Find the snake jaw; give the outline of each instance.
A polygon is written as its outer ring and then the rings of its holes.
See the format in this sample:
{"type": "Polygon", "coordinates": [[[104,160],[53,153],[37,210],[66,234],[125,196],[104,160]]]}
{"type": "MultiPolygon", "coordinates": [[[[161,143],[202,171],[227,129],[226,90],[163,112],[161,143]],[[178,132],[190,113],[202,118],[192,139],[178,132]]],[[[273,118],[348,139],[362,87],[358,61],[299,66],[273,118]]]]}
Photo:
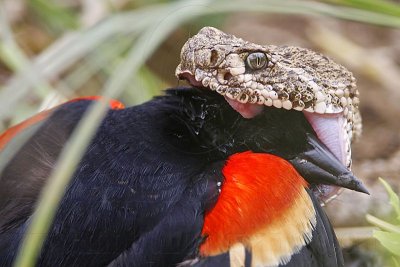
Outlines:
{"type": "Polygon", "coordinates": [[[189,79],[192,85],[207,87],[231,99],[244,103],[254,103],[279,108],[292,109],[322,114],[334,114],[342,112],[351,127],[352,133],[355,137],[361,133],[361,119],[358,108],[359,102],[359,94],[355,84],[356,80],[348,70],[325,56],[307,49],[288,46],[258,45],[230,35],[211,27],[205,27],[197,34],[188,40],[183,47],[181,53],[181,61],[176,70],[176,77],[189,79]],[[255,54],[264,54],[266,63],[260,68],[251,68],[248,63],[248,57],[255,54]]]}
{"type": "MultiPolygon", "coordinates": [[[[350,169],[351,163],[351,146],[352,139],[361,133],[361,119],[358,108],[359,100],[354,77],[347,69],[324,56],[307,49],[287,46],[257,45],[210,27],[206,27],[186,42],[181,51],[181,61],[176,70],[176,76],[180,79],[187,79],[192,86],[208,88],[224,96],[228,103],[245,118],[252,118],[261,112],[263,106],[302,111],[318,136],[343,164],[350,169]],[[265,55],[266,64],[258,69],[250,68],[247,60],[249,56],[255,53],[265,55]],[[334,139],[331,133],[336,133],[334,139]]],[[[338,190],[331,187],[321,186],[322,195],[325,200],[336,194],[338,190]]]]}
{"type": "Polygon", "coordinates": [[[179,79],[184,80],[182,79],[189,81],[187,82],[193,86],[200,87],[202,87],[202,83],[201,81],[197,81],[192,73],[188,71],[182,71],[179,75],[179,79]]]}

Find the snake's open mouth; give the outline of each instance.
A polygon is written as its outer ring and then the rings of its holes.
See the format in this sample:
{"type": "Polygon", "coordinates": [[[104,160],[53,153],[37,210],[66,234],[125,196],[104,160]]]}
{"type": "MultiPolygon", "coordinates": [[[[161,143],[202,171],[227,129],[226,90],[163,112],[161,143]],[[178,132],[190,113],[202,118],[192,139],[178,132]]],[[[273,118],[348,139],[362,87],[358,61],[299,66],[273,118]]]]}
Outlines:
{"type": "MultiPolygon", "coordinates": [[[[232,35],[226,34],[214,28],[205,27],[198,34],[189,39],[182,49],[181,56],[181,61],[176,70],[177,78],[187,80],[192,86],[208,88],[224,96],[230,105],[245,118],[252,118],[261,112],[265,106],[301,111],[313,128],[318,138],[342,164],[350,171],[351,163],[351,143],[353,136],[357,136],[361,130],[361,123],[358,108],[359,99],[354,77],[345,68],[326,57],[309,50],[295,47],[262,46],[245,41],[232,35]]],[[[329,185],[320,185],[315,188],[315,193],[323,203],[333,198],[338,194],[339,187],[329,185]]]]}
{"type": "MultiPolygon", "coordinates": [[[[314,130],[320,140],[332,153],[339,161],[349,169],[351,165],[351,146],[350,139],[348,135],[348,124],[344,117],[342,112],[334,114],[321,114],[302,111],[308,121],[314,130]]],[[[250,119],[260,114],[263,110],[263,105],[256,103],[243,103],[225,96],[226,101],[230,104],[230,106],[244,117],[250,119]]],[[[343,188],[339,186],[331,185],[321,184],[312,187],[314,193],[318,198],[322,205],[337,197],[343,188]]],[[[194,78],[186,73],[179,77],[188,81],[192,86],[201,87],[207,89],[212,89],[204,86],[196,81],[193,82],[194,78]]]]}

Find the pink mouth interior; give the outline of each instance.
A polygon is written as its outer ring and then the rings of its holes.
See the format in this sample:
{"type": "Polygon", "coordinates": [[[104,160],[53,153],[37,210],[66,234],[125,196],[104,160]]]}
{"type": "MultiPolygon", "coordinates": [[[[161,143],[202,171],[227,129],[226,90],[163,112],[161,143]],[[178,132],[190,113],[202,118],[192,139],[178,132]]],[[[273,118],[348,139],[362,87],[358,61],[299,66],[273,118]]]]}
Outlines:
{"type": "Polygon", "coordinates": [[[238,112],[245,118],[252,118],[261,113],[263,109],[263,106],[255,104],[247,103],[241,103],[235,100],[233,100],[227,97],[225,97],[226,101],[229,103],[232,108],[238,112]]]}
{"type": "Polygon", "coordinates": [[[346,152],[344,130],[343,127],[345,123],[345,119],[343,118],[342,113],[330,114],[319,114],[307,112],[303,112],[306,118],[313,128],[316,133],[318,137],[341,162],[346,166],[346,152]]]}
{"type": "Polygon", "coordinates": [[[183,72],[179,74],[179,79],[181,80],[185,80],[191,85],[197,87],[201,87],[203,86],[201,82],[196,80],[193,74],[189,72],[183,72]]]}

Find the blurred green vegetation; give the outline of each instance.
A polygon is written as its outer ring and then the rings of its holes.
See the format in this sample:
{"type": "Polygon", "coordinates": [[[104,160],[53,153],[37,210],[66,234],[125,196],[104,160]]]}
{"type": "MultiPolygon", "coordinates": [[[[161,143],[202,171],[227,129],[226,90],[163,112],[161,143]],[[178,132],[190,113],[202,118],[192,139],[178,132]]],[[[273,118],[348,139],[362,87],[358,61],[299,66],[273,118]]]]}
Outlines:
{"type": "Polygon", "coordinates": [[[367,213],[367,220],[372,224],[378,227],[380,230],[374,230],[373,235],[381,244],[389,252],[387,253],[392,255],[390,256],[387,264],[392,266],[399,267],[400,265],[400,203],[399,196],[395,193],[391,187],[386,181],[379,177],[380,182],[382,183],[386,190],[389,196],[389,202],[392,207],[393,211],[393,217],[392,222],[386,221],[375,217],[367,213]]]}
{"type": "MultiPolygon", "coordinates": [[[[42,104],[53,99],[66,99],[82,95],[103,95],[107,97],[119,98],[128,105],[142,103],[170,85],[173,78],[167,79],[159,74],[163,72],[172,77],[175,69],[164,69],[166,59],[179,60],[179,49],[186,39],[204,25],[221,26],[227,15],[239,12],[254,12],[268,14],[300,14],[306,16],[325,16],[388,27],[400,27],[400,6],[394,2],[381,0],[337,0],[315,1],[276,0],[240,1],[217,0],[145,1],[114,0],[90,1],[79,0],[51,1],[41,0],[19,1],[7,0],[0,4],[0,131],[34,114],[42,104]],[[165,43],[173,43],[174,48],[166,49],[165,43]],[[164,49],[158,49],[162,44],[164,49]]],[[[42,195],[29,232],[46,232],[51,222],[54,212],[68,182],[85,148],[107,108],[104,103],[98,102],[86,115],[80,126],[71,138],[71,145],[65,148],[47,186],[42,195]]],[[[45,235],[27,235],[16,266],[33,266],[45,235]]],[[[0,168],[12,157],[12,153],[1,153],[0,158],[0,168]]]]}
{"type": "Polygon", "coordinates": [[[400,7],[397,3],[390,1],[368,0],[326,0],[326,2],[334,3],[335,4],[353,7],[359,9],[366,10],[374,12],[377,12],[393,16],[400,16],[400,7]]]}

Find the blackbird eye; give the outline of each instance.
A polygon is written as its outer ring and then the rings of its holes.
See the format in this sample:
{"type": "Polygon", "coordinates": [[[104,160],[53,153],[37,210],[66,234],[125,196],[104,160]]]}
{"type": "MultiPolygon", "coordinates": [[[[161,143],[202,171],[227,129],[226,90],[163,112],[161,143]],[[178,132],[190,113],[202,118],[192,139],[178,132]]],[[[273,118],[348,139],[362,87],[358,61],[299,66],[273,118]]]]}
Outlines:
{"type": "Polygon", "coordinates": [[[247,65],[253,70],[258,70],[262,68],[266,65],[267,61],[267,57],[264,53],[260,52],[255,52],[248,55],[246,61],[247,61],[247,65]]]}

